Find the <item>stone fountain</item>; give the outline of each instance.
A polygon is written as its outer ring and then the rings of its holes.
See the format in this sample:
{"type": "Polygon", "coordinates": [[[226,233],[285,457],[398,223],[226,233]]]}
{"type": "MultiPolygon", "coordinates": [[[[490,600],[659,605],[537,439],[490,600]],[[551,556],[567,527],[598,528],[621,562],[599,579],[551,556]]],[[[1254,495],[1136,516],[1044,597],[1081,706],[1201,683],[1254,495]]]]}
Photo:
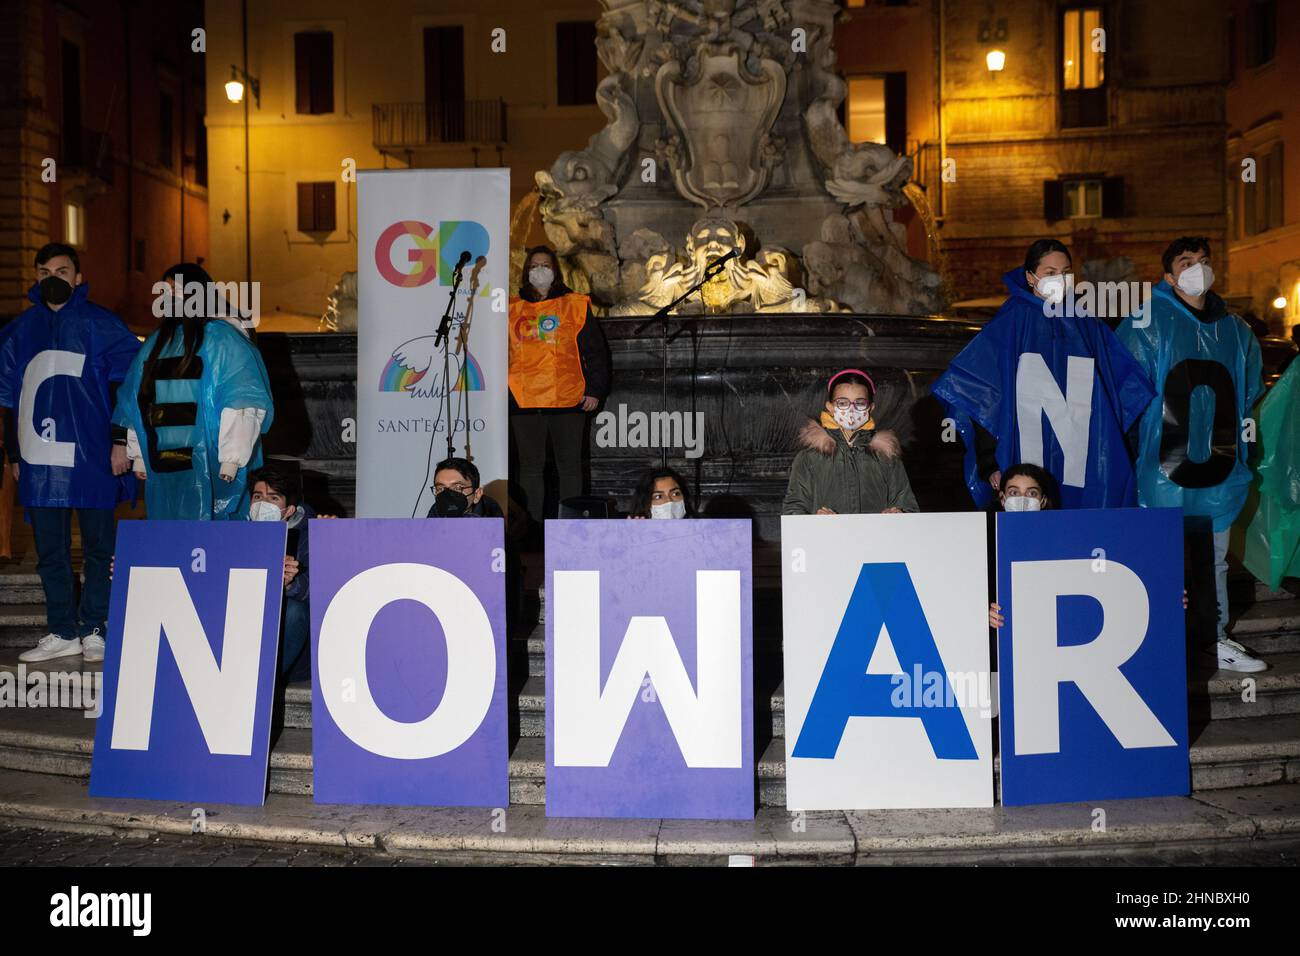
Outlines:
{"type": "Polygon", "coordinates": [[[564,153],[536,176],[545,231],[569,270],[571,286],[586,290],[614,316],[651,313],[693,285],[708,262],[736,249],[739,253],[704,293],[679,307],[678,312],[773,313],[791,312],[930,315],[943,309],[941,278],[924,263],[907,256],[905,230],[892,211],[908,202],[903,191],[913,170],[911,160],[875,143],[851,144],[837,113],[847,86],[836,72],[832,33],[838,4],[826,0],[605,0],[596,43],[608,74],[597,88],[597,101],[608,121],[583,149],[564,153]]]}

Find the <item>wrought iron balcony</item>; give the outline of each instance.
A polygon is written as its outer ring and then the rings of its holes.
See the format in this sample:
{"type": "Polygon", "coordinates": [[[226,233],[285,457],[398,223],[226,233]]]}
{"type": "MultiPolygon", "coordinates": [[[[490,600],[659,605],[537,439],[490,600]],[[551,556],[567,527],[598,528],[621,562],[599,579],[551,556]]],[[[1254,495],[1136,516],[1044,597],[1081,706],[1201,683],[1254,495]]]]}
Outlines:
{"type": "Polygon", "coordinates": [[[379,104],[373,105],[373,142],[376,149],[406,151],[445,144],[457,144],[499,146],[507,143],[506,104],[502,99],[430,103],[423,102],[379,104]]]}

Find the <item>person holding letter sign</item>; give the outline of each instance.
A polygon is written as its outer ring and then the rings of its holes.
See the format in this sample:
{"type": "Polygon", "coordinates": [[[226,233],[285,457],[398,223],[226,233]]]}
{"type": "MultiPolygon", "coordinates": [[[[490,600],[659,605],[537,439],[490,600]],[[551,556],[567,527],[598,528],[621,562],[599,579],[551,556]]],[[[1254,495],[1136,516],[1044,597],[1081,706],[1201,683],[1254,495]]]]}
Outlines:
{"type": "Polygon", "coordinates": [[[892,431],[877,430],[873,415],[876,393],[874,383],[864,370],[844,369],[828,381],[825,406],[818,421],[808,420],[800,431],[799,439],[803,447],[794,458],[782,513],[786,515],[811,514],[820,515],[915,512],[919,510],[902,462],[898,440],[892,431]]]}
{"type": "Polygon", "coordinates": [[[965,443],[967,483],[977,507],[987,508],[1000,488],[1002,474],[1015,463],[1040,465],[1059,482],[1062,508],[1126,507],[1136,505],[1134,467],[1124,436],[1151,403],[1154,393],[1147,376],[1103,321],[1082,312],[1074,299],[1070,251],[1056,239],[1039,239],[1029,247],[1023,265],[1002,276],[1010,294],[997,314],[952,361],[933,387],[965,443]]]}
{"type": "Polygon", "coordinates": [[[134,498],[134,484],[127,472],[125,434],[111,428],[112,397],[140,346],[138,340],[115,314],[90,302],[76,251],[67,245],[51,242],[35,256],[36,282],[27,294],[33,305],[14,320],[0,347],[0,406],[6,413],[5,439],[21,501],[32,525],[46,605],[49,632],[19,658],[28,663],[82,654],[86,661],[104,660],[110,587],[109,578],[115,535],[114,509],[118,502],[134,498]],[[76,510],[84,555],[84,585],[77,603],[71,553],[72,510],[76,510]]]}
{"type": "Polygon", "coordinates": [[[1255,426],[1243,419],[1263,392],[1260,346],[1245,322],[1228,311],[1221,297],[1209,290],[1213,280],[1208,240],[1198,237],[1182,237],[1173,241],[1163,254],[1164,281],[1156,285],[1147,307],[1122,322],[1117,333],[1156,384],[1157,397],[1141,420],[1137,475],[1139,503],[1146,507],[1182,507],[1190,538],[1212,532],[1217,604],[1217,633],[1203,650],[1215,654],[1220,669],[1244,672],[1260,672],[1268,666],[1228,637],[1227,554],[1229,531],[1246,499],[1252,479],[1245,432],[1255,426]]]}
{"type": "MultiPolygon", "coordinates": [[[[133,471],[146,481],[146,506],[149,519],[190,520],[230,520],[247,518],[250,501],[248,472],[262,466],[261,436],[272,424],[273,410],[268,373],[258,350],[240,330],[224,320],[186,313],[178,304],[171,317],[165,318],[134,359],[118,400],[113,422],[126,428],[133,471]]],[[[183,276],[186,268],[181,264],[168,271],[183,276]]],[[[171,294],[181,297],[183,290],[174,287],[171,294]]]]}

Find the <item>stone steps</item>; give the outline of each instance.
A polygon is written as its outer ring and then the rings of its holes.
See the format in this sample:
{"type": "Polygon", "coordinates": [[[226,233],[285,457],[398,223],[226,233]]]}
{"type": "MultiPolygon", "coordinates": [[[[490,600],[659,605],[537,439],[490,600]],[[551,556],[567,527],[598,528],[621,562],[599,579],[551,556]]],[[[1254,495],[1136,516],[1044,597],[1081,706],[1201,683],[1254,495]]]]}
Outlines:
{"type": "Polygon", "coordinates": [[[1285,592],[1280,592],[1278,597],[1270,597],[1260,600],[1240,615],[1230,628],[1231,636],[1253,651],[1267,659],[1272,655],[1300,652],[1300,601],[1285,592]]]}
{"type": "MultiPolygon", "coordinates": [[[[1300,652],[1268,656],[1269,670],[1255,674],[1240,674],[1226,671],[1196,672],[1188,680],[1190,718],[1193,723],[1205,719],[1247,718],[1286,714],[1300,714],[1300,652]],[[1254,701],[1242,700],[1248,686],[1246,680],[1254,681],[1254,701]]],[[[783,681],[770,698],[773,736],[784,736],[784,686],[783,681]]]]}
{"type": "MultiPolygon", "coordinates": [[[[1262,716],[1249,721],[1213,721],[1193,732],[1190,754],[1192,788],[1197,792],[1229,788],[1300,782],[1300,715],[1262,716]]],[[[0,712],[0,769],[81,777],[89,777],[95,723],[74,710],[14,709],[0,712]]],[[[310,796],[312,789],[311,731],[286,727],[274,744],[270,760],[270,792],[310,796]]],[[[509,768],[511,804],[530,805],[545,803],[545,741],[539,736],[518,738],[511,754],[509,768]]],[[[755,766],[760,805],[780,807],[785,803],[785,739],[778,737],[770,741],[755,766]]],[[[1000,760],[994,756],[995,793],[1000,782],[1000,760]]]]}
{"type": "Polygon", "coordinates": [[[16,649],[20,651],[34,646],[41,636],[47,633],[46,609],[43,601],[39,603],[8,603],[0,602],[0,649],[16,649]]]}
{"type": "MultiPolygon", "coordinates": [[[[1107,801],[1104,829],[1095,826],[1097,803],[958,810],[913,810],[792,813],[762,806],[752,821],[547,819],[540,805],[511,806],[502,812],[484,808],[410,808],[313,804],[309,797],[272,792],[262,807],[206,807],[204,839],[270,842],[320,847],[363,848],[382,854],[426,856],[464,863],[669,864],[723,865],[738,854],[755,864],[953,864],[1119,862],[1129,859],[1205,863],[1217,849],[1292,847],[1300,840],[1300,786],[1292,784],[1223,790],[1186,797],[1107,801]]],[[[88,797],[84,782],[53,774],[0,774],[0,820],[14,825],[97,833],[192,834],[193,808],[190,804],[88,797]]]]}

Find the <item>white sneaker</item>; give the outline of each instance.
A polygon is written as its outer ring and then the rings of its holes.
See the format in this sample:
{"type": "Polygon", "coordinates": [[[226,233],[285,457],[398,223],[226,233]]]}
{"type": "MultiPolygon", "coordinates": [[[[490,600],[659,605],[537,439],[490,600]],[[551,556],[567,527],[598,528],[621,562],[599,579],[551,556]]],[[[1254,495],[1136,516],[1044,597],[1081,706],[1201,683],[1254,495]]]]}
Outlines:
{"type": "Polygon", "coordinates": [[[82,638],[82,645],[83,661],[88,662],[103,662],[105,655],[105,641],[97,628],[92,633],[82,638]]]}
{"type": "Polygon", "coordinates": [[[64,639],[52,633],[41,638],[36,647],[19,655],[19,660],[25,662],[39,662],[58,658],[81,655],[82,651],[82,645],[79,638],[64,639]]]}
{"type": "Polygon", "coordinates": [[[1254,657],[1242,644],[1230,639],[1222,639],[1217,642],[1216,649],[1217,662],[1219,669],[1247,673],[1254,673],[1266,670],[1268,666],[1264,661],[1254,657]]]}

